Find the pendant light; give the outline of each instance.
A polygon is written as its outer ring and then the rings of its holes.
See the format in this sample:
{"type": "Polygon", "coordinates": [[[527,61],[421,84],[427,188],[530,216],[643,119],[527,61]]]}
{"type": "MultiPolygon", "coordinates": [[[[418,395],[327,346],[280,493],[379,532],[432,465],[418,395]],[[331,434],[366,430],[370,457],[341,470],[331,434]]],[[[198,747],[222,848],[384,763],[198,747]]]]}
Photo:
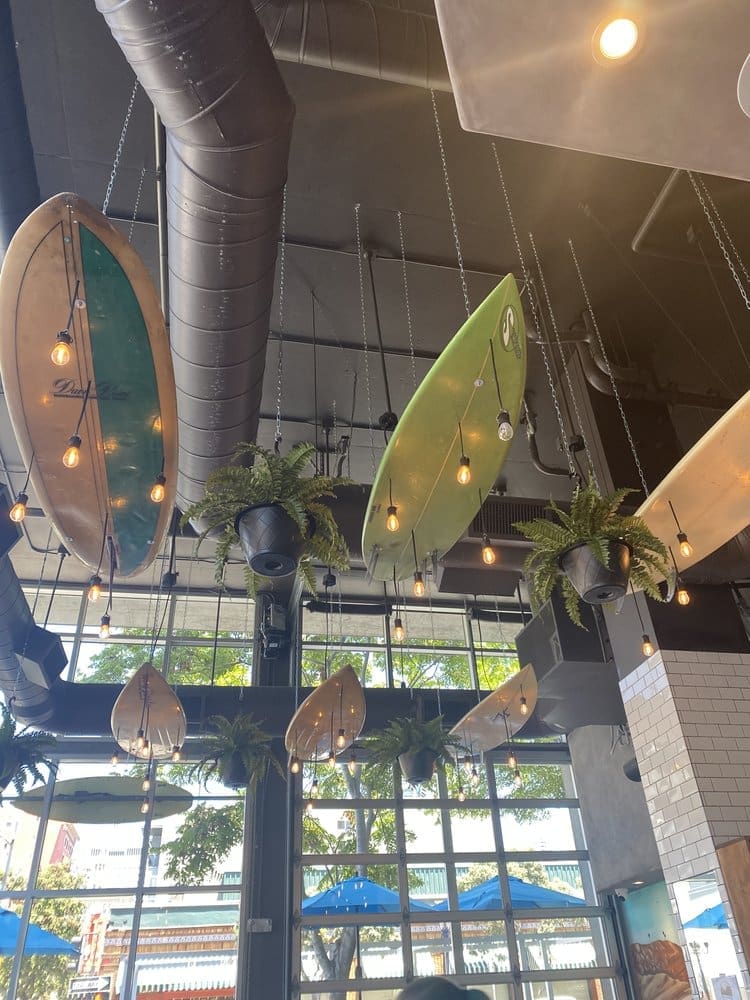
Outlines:
{"type": "Polygon", "coordinates": [[[358,763],[356,755],[356,751],[352,750],[350,756],[347,766],[348,771],[350,776],[354,777],[356,773],[358,763]]]}
{"type": "Polygon", "coordinates": [[[393,637],[396,642],[400,644],[404,642],[406,634],[401,617],[396,616],[394,620],[393,637]]]}
{"type": "Polygon", "coordinates": [[[16,496],[15,502],[8,513],[11,520],[16,523],[21,523],[25,518],[27,510],[28,496],[26,492],[20,491],[16,496]]]}
{"type": "Polygon", "coordinates": [[[521,788],[523,784],[523,780],[521,772],[519,768],[515,768],[513,775],[513,780],[516,788],[521,788]]]}
{"type": "Polygon", "coordinates": [[[387,509],[386,525],[387,531],[394,533],[398,531],[400,527],[400,524],[397,511],[397,506],[393,504],[392,489],[392,483],[389,479],[389,505],[387,509]]]}
{"type": "Polygon", "coordinates": [[[499,439],[504,442],[509,442],[514,436],[514,431],[509,412],[505,407],[503,403],[498,375],[496,366],[493,341],[490,338],[490,350],[493,373],[499,406],[499,411],[497,417],[497,431],[499,439]]]}
{"type": "Polygon", "coordinates": [[[479,497],[479,503],[480,523],[482,534],[482,542],[481,557],[485,565],[493,565],[496,561],[496,554],[492,546],[486,527],[484,513],[481,487],[478,491],[479,497]]]}
{"type": "Polygon", "coordinates": [[[119,765],[120,760],[119,751],[116,746],[111,756],[110,761],[113,766],[119,765]]]}
{"type": "Polygon", "coordinates": [[[509,751],[507,761],[507,765],[510,769],[515,770],[518,765],[518,761],[514,750],[512,747],[509,751]]]}
{"type": "Polygon", "coordinates": [[[413,591],[414,596],[420,598],[424,597],[426,590],[422,573],[419,567],[417,556],[415,537],[414,531],[411,532],[413,550],[415,567],[413,591]]]}
{"type": "Polygon", "coordinates": [[[523,693],[523,686],[520,686],[520,696],[519,700],[520,710],[521,715],[526,716],[528,715],[529,711],[528,703],[527,699],[523,693]]]}
{"type": "Polygon", "coordinates": [[[671,500],[668,503],[676,525],[678,530],[676,535],[679,546],[680,554],[686,559],[691,557],[693,553],[693,547],[690,542],[686,533],[683,531],[671,500]]]}
{"type": "Polygon", "coordinates": [[[74,432],[68,439],[68,445],[62,457],[62,462],[65,467],[69,469],[74,469],[79,465],[80,459],[80,449],[82,442],[79,432],[89,399],[92,383],[89,379],[85,392],[79,417],[74,432]]]}
{"type": "Polygon", "coordinates": [[[87,592],[87,598],[89,602],[94,603],[101,597],[102,589],[102,577],[97,573],[90,578],[88,591],[87,592]]]}
{"type": "Polygon", "coordinates": [[[649,635],[645,630],[643,619],[638,604],[636,595],[631,582],[630,586],[642,632],[642,640],[641,651],[643,656],[647,658],[653,655],[655,651],[655,647],[649,635]]]}
{"type": "Polygon", "coordinates": [[[684,607],[689,605],[691,600],[690,595],[680,578],[677,579],[677,588],[675,594],[676,599],[679,605],[684,607]]]}
{"type": "Polygon", "coordinates": [[[165,486],[166,482],[166,478],[163,473],[159,473],[156,477],[150,491],[150,498],[152,502],[159,504],[164,500],[166,493],[165,486]]]}
{"type": "Polygon", "coordinates": [[[108,639],[111,634],[111,618],[109,614],[105,613],[100,619],[99,638],[102,639],[108,639]]]}
{"type": "Polygon", "coordinates": [[[50,353],[50,359],[52,363],[59,367],[63,367],[70,362],[73,339],[70,333],[75,307],[82,308],[86,305],[82,300],[78,299],[78,292],[81,281],[77,279],[71,303],[66,328],[57,333],[54,345],[50,353]]]}
{"type": "Polygon", "coordinates": [[[178,743],[172,746],[172,752],[171,759],[173,763],[177,763],[181,760],[182,756],[181,751],[181,747],[178,743]]]}
{"type": "Polygon", "coordinates": [[[290,773],[295,775],[300,772],[301,767],[300,758],[293,754],[290,758],[289,767],[290,773]]]}
{"type": "Polygon", "coordinates": [[[459,420],[458,427],[460,446],[461,451],[457,473],[457,482],[461,485],[468,485],[471,480],[470,460],[465,453],[461,424],[459,420]]]}

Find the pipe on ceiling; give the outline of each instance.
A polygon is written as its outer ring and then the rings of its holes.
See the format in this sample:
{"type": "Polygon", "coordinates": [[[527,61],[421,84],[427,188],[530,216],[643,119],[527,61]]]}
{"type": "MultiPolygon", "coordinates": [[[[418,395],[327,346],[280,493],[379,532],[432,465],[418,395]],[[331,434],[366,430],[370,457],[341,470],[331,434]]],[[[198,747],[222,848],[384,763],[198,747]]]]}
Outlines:
{"type": "MultiPolygon", "coordinates": [[[[265,30],[274,55],[281,60],[404,84],[450,92],[451,86],[437,20],[433,9],[407,9],[370,0],[254,0],[258,17],[265,30]]],[[[412,1],[412,8],[420,6],[412,1]]]]}
{"type": "Polygon", "coordinates": [[[256,439],[278,240],[294,108],[252,5],[244,0],[229,0],[208,4],[201,0],[97,0],[97,6],[165,126],[167,138],[166,184],[169,264],[170,335],[177,392],[179,450],[177,503],[182,509],[202,497],[208,473],[229,461],[239,441],[256,439]]]}

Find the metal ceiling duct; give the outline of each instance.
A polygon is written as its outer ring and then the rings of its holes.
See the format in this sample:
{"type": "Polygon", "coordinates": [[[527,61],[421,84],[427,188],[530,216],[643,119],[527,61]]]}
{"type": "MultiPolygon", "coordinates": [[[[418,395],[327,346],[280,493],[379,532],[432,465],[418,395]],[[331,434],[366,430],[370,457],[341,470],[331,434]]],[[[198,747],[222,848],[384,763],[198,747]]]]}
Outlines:
{"type": "Polygon", "coordinates": [[[170,333],[177,390],[179,437],[177,504],[182,508],[201,498],[208,473],[228,461],[239,441],[256,439],[283,196],[294,109],[252,5],[244,0],[223,0],[208,4],[200,0],[97,0],[97,7],[165,125],[167,136],[166,184],[169,264],[170,333]]]}
{"type": "Polygon", "coordinates": [[[412,0],[405,6],[380,0],[254,0],[257,13],[275,56],[281,60],[416,86],[450,91],[451,87],[437,20],[432,3],[427,0],[412,0]]]}

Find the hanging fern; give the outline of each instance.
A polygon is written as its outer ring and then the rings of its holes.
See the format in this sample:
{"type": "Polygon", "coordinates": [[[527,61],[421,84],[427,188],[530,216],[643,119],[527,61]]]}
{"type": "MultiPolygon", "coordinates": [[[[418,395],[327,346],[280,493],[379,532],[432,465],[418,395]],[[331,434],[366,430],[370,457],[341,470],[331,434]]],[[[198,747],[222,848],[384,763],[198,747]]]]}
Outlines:
{"type": "Polygon", "coordinates": [[[43,783],[45,778],[39,767],[47,767],[48,775],[57,766],[47,755],[55,750],[57,742],[53,735],[42,730],[17,729],[17,723],[10,710],[5,704],[0,703],[0,710],[2,717],[0,724],[0,783],[3,790],[11,780],[19,797],[28,783],[43,783]]]}
{"type": "Polygon", "coordinates": [[[220,776],[233,754],[240,756],[247,775],[248,787],[251,792],[256,790],[258,784],[265,776],[271,765],[281,777],[285,777],[285,772],[271,748],[272,737],[261,729],[260,725],[254,722],[251,714],[240,714],[231,720],[223,716],[211,716],[208,721],[216,733],[207,738],[205,754],[190,769],[189,775],[204,785],[214,776],[220,776]]]}
{"type": "MultiPolygon", "coordinates": [[[[303,549],[298,569],[306,587],[313,593],[316,589],[313,562],[343,570],[349,567],[348,549],[329,506],[321,500],[335,497],[335,488],[351,481],[341,477],[309,475],[316,445],[309,443],[300,443],[283,456],[252,443],[240,443],[233,457],[233,463],[249,456],[255,460],[251,467],[234,464],[216,469],[208,477],[203,499],[191,505],[183,514],[182,525],[193,519],[204,519],[205,527],[198,540],[198,545],[210,534],[221,528],[216,545],[216,581],[222,583],[225,567],[234,546],[240,542],[235,526],[237,516],[250,506],[261,504],[279,504],[296,524],[303,538],[303,549]]],[[[261,579],[248,565],[245,569],[245,581],[249,595],[254,596],[261,579]]]]}
{"type": "Polygon", "coordinates": [[[559,582],[567,613],[575,624],[583,627],[580,614],[580,597],[560,568],[560,559],[570,548],[586,543],[600,564],[609,568],[608,542],[621,540],[631,548],[630,578],[635,589],[640,589],[655,600],[663,601],[657,580],[670,574],[667,548],[650,530],[641,517],[618,514],[620,506],[633,490],[624,488],[603,497],[593,483],[576,488],[569,512],[562,511],[552,499],[548,508],[557,520],[538,519],[515,523],[514,527],[535,544],[526,560],[525,571],[530,582],[532,599],[540,605],[549,599],[555,584],[559,582]]]}

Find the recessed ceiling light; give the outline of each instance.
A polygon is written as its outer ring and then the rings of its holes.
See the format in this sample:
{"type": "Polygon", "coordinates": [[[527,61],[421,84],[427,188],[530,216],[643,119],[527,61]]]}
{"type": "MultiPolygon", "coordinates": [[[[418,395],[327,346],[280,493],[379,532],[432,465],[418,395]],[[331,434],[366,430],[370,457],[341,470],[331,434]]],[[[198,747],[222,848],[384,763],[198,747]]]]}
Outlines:
{"type": "Polygon", "coordinates": [[[595,34],[595,45],[598,49],[598,53],[607,60],[612,61],[620,60],[631,54],[636,47],[639,37],[639,30],[637,25],[631,18],[616,18],[602,24],[595,34]]]}

